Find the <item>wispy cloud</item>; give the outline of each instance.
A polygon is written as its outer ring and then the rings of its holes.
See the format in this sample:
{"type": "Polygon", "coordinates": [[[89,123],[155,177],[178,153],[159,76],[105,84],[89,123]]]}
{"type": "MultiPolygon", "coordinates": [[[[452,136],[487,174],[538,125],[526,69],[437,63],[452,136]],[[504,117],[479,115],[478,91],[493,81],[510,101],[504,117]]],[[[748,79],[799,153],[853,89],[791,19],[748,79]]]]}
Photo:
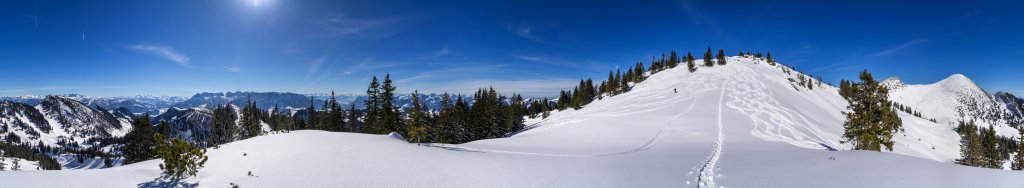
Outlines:
{"type": "Polygon", "coordinates": [[[514,58],[526,61],[537,62],[542,63],[559,66],[566,67],[574,68],[575,67],[579,67],[579,65],[574,63],[559,59],[544,56],[540,56],[518,55],[513,55],[514,58]]]}
{"type": "Polygon", "coordinates": [[[242,72],[242,70],[240,66],[236,64],[233,65],[229,66],[223,66],[221,67],[225,69],[225,71],[237,73],[240,72],[242,72]]]}
{"type": "Polygon", "coordinates": [[[395,67],[401,65],[398,63],[387,63],[375,61],[374,57],[366,57],[356,64],[348,67],[343,70],[342,74],[347,75],[353,74],[353,73],[373,70],[387,68],[395,67]]]}
{"type": "Polygon", "coordinates": [[[522,22],[524,23],[514,24],[510,23],[506,24],[508,31],[522,38],[539,43],[564,48],[565,46],[554,42],[548,39],[543,38],[539,35],[538,31],[542,28],[552,27],[557,24],[550,23],[541,25],[541,24],[522,22]]]}
{"type": "Polygon", "coordinates": [[[319,71],[321,66],[322,66],[328,57],[326,54],[314,59],[309,63],[307,72],[306,77],[308,79],[319,71]]]}
{"type": "Polygon", "coordinates": [[[192,65],[189,63],[190,59],[189,57],[174,50],[173,48],[161,45],[153,44],[141,44],[130,46],[129,48],[138,52],[154,55],[161,57],[174,62],[183,67],[192,68],[192,65]]]}
{"type": "Polygon", "coordinates": [[[450,52],[449,48],[444,48],[440,49],[431,53],[428,57],[430,57],[430,58],[443,56],[449,54],[450,52]]]}
{"type": "Polygon", "coordinates": [[[483,76],[492,75],[499,71],[503,71],[510,66],[509,65],[501,64],[485,64],[472,63],[468,64],[453,65],[431,70],[422,71],[411,77],[400,78],[394,82],[398,84],[414,82],[421,82],[426,80],[433,81],[433,79],[441,79],[448,80],[457,79],[461,77],[483,76]]]}
{"type": "Polygon", "coordinates": [[[879,57],[891,55],[895,53],[906,49],[923,43],[925,43],[931,41],[927,39],[916,39],[914,40],[908,41],[903,43],[899,45],[882,51],[871,55],[868,57],[879,57]]]}
{"type": "Polygon", "coordinates": [[[703,9],[698,8],[693,5],[694,1],[692,0],[684,0],[681,2],[683,13],[687,15],[697,28],[713,33],[722,37],[726,37],[727,33],[719,26],[718,22],[699,11],[703,9]]]}
{"type": "Polygon", "coordinates": [[[322,28],[321,32],[312,34],[315,36],[350,39],[366,39],[370,40],[384,38],[397,33],[402,29],[404,24],[408,19],[399,17],[377,18],[356,18],[347,16],[343,14],[334,13],[313,21],[314,24],[322,28]]]}

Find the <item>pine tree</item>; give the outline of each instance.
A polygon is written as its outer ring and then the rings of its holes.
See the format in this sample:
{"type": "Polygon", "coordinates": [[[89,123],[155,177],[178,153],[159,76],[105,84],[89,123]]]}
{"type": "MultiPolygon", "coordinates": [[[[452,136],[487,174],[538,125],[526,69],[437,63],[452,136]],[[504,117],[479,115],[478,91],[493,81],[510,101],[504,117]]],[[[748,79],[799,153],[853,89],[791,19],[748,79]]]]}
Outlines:
{"type": "Polygon", "coordinates": [[[409,140],[418,144],[427,136],[427,118],[426,109],[422,105],[419,97],[418,89],[411,94],[412,101],[412,105],[408,111],[408,129],[405,135],[409,140]]]}
{"type": "Polygon", "coordinates": [[[267,122],[272,131],[279,131],[283,129],[282,126],[281,128],[283,122],[282,122],[278,120],[280,115],[278,105],[276,102],[268,111],[270,112],[269,119],[267,122]]]}
{"type": "Polygon", "coordinates": [[[1013,161],[1011,164],[1011,169],[1014,170],[1024,170],[1024,128],[1018,128],[1019,135],[1018,138],[1018,143],[1016,155],[1014,156],[1013,161]]]}
{"type": "Polygon", "coordinates": [[[899,118],[887,97],[887,89],[876,82],[866,70],[860,73],[860,78],[862,82],[853,84],[853,95],[846,99],[851,103],[847,108],[852,112],[843,112],[847,117],[844,127],[845,131],[843,136],[846,140],[843,142],[852,142],[854,145],[854,149],[880,151],[882,146],[891,151],[894,143],[892,139],[892,135],[897,132],[902,131],[902,122],[899,118]]]}
{"type": "Polygon", "coordinates": [[[347,114],[347,119],[349,127],[349,131],[359,133],[364,132],[362,124],[359,121],[357,113],[355,106],[355,104],[351,104],[347,114]]]}
{"type": "Polygon", "coordinates": [[[392,81],[389,74],[386,74],[381,88],[380,99],[380,109],[377,123],[385,130],[379,133],[386,134],[392,132],[400,133],[404,132],[404,127],[402,124],[400,114],[397,108],[394,104],[394,92],[397,88],[392,85],[392,81]]]}
{"type": "Polygon", "coordinates": [[[156,147],[156,152],[159,157],[163,159],[163,163],[159,165],[160,169],[163,170],[165,175],[178,179],[180,179],[186,176],[196,176],[198,170],[204,166],[208,158],[205,154],[207,149],[196,149],[191,143],[178,138],[173,138],[168,140],[161,134],[156,134],[153,139],[157,142],[156,147]]]}
{"type": "Polygon", "coordinates": [[[775,60],[772,57],[770,52],[767,52],[767,54],[765,58],[766,58],[766,60],[771,66],[775,66],[776,64],[775,60]]]}
{"type": "Polygon", "coordinates": [[[124,137],[125,143],[122,152],[125,158],[123,162],[125,164],[130,164],[147,160],[153,159],[156,157],[155,148],[156,143],[152,139],[154,135],[148,114],[134,118],[132,122],[132,130],[124,137]]]}
{"type": "Polygon", "coordinates": [[[302,126],[302,129],[316,129],[315,125],[316,123],[314,122],[318,122],[317,117],[317,111],[315,105],[315,101],[314,97],[310,96],[309,106],[306,110],[306,117],[304,123],[303,121],[304,126],[302,126]]]}
{"type": "Polygon", "coordinates": [[[335,93],[333,90],[331,93],[331,97],[329,101],[329,106],[328,119],[329,129],[333,131],[346,131],[346,125],[344,121],[344,113],[342,109],[336,100],[335,93]]]}
{"type": "Polygon", "coordinates": [[[668,63],[669,68],[673,68],[677,66],[679,63],[679,57],[676,52],[675,50],[671,50],[669,58],[668,63]]]}
{"type": "Polygon", "coordinates": [[[234,140],[235,133],[238,132],[235,124],[236,116],[235,110],[231,104],[228,104],[223,106],[219,106],[214,109],[213,116],[212,129],[210,134],[207,138],[207,147],[215,147],[221,144],[229,142],[234,140]]]}
{"type": "Polygon", "coordinates": [[[636,66],[634,68],[634,75],[633,73],[634,77],[635,75],[634,82],[638,83],[644,80],[645,74],[644,66],[642,62],[638,62],[636,66]]]}
{"type": "Polygon", "coordinates": [[[716,62],[717,60],[718,65],[725,65],[726,63],[726,56],[724,50],[725,49],[720,49],[716,57],[716,62]]]}
{"type": "Polygon", "coordinates": [[[378,122],[378,114],[380,110],[380,86],[377,79],[374,75],[367,90],[367,98],[364,102],[365,107],[364,112],[365,113],[364,118],[365,131],[364,132],[372,134],[383,134],[384,130],[378,122]]]}
{"type": "Polygon", "coordinates": [[[989,168],[1001,168],[1003,163],[998,147],[998,138],[991,124],[988,128],[984,128],[980,131],[983,151],[983,156],[985,163],[983,166],[989,168]]]}
{"type": "Polygon", "coordinates": [[[973,122],[966,123],[961,121],[957,129],[962,138],[961,144],[961,158],[956,160],[957,165],[958,164],[970,166],[982,166],[984,163],[984,156],[982,148],[982,144],[980,140],[979,135],[977,128],[973,122]]]}
{"type": "Polygon", "coordinates": [[[704,55],[704,59],[703,59],[705,68],[706,67],[710,67],[714,66],[714,62],[712,60],[713,57],[712,56],[711,48],[708,48],[704,55]]]}
{"type": "Polygon", "coordinates": [[[694,60],[695,60],[691,53],[688,52],[686,58],[688,70],[691,72],[695,72],[697,69],[696,64],[695,66],[694,60]]]}
{"type": "Polygon", "coordinates": [[[242,111],[242,117],[241,126],[243,129],[241,134],[243,139],[254,137],[262,134],[262,127],[260,123],[260,117],[262,113],[256,105],[251,99],[248,95],[246,101],[246,107],[242,111]]]}

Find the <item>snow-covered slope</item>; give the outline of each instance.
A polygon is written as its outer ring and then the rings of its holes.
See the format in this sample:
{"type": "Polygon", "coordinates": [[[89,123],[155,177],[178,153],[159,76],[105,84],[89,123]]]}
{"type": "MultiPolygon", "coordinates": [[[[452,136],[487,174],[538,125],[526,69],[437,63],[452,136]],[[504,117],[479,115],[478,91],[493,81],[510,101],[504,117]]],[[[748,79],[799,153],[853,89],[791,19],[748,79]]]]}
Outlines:
{"type": "Polygon", "coordinates": [[[90,145],[84,141],[95,138],[105,138],[120,137],[126,134],[132,128],[128,119],[131,113],[124,109],[118,109],[107,111],[101,108],[91,108],[80,102],[73,99],[61,96],[51,95],[42,100],[38,105],[32,106],[24,103],[12,102],[0,102],[0,133],[12,133],[20,138],[21,142],[33,144],[40,142],[46,145],[56,146],[60,140],[77,143],[83,145],[90,145]]]}
{"type": "Polygon", "coordinates": [[[744,58],[731,58],[728,65],[701,68],[693,74],[680,67],[655,74],[626,93],[596,101],[581,109],[556,112],[546,119],[533,119],[528,122],[534,128],[507,138],[483,140],[457,145],[433,144],[417,146],[391,136],[303,131],[263,136],[231,143],[209,151],[210,161],[197,177],[179,181],[160,180],[156,160],[102,170],[74,171],[0,172],[0,182],[19,187],[119,187],[180,185],[206,187],[225,187],[232,183],[246,187],[1024,187],[1024,173],[961,166],[950,163],[948,159],[956,155],[956,135],[948,125],[938,124],[902,113],[906,133],[897,135],[894,152],[850,151],[848,144],[840,143],[845,102],[832,87],[826,86],[809,89],[795,86],[786,78],[795,78],[797,73],[787,74],[778,67],[744,58]]]}
{"type": "Polygon", "coordinates": [[[1015,118],[1005,103],[998,102],[995,97],[986,92],[965,76],[961,74],[955,74],[933,84],[911,85],[903,83],[897,78],[891,78],[881,82],[890,89],[889,96],[892,101],[910,107],[914,110],[921,112],[922,116],[928,118],[934,118],[941,124],[955,126],[961,121],[973,121],[980,126],[993,126],[999,135],[1011,137],[1017,137],[1019,134],[1017,130],[1009,125],[1015,118]]]}

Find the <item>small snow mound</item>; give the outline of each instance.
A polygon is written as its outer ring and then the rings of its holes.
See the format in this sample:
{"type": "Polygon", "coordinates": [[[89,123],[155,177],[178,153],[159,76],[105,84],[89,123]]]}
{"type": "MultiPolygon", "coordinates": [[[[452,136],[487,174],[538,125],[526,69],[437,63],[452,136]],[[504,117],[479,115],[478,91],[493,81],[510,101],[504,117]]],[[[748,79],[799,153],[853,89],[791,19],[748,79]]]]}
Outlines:
{"type": "Polygon", "coordinates": [[[388,137],[392,137],[391,138],[403,141],[406,141],[401,135],[395,132],[392,132],[388,134],[388,137]]]}

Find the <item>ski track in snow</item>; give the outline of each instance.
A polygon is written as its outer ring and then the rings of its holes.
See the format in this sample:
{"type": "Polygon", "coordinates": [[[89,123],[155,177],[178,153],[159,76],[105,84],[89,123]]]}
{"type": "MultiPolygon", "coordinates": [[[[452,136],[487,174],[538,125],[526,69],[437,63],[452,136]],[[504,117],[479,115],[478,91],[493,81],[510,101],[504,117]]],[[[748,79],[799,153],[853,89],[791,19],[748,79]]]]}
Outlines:
{"type": "Polygon", "coordinates": [[[720,95],[718,111],[717,127],[717,137],[716,142],[714,148],[712,152],[708,157],[705,163],[702,164],[699,172],[697,178],[697,187],[716,187],[715,178],[716,174],[715,169],[720,157],[723,152],[724,136],[723,132],[722,115],[722,106],[726,90],[723,88],[720,95]]]}
{"type": "Polygon", "coordinates": [[[806,148],[834,150],[840,144],[832,142],[826,135],[829,134],[813,125],[805,116],[794,110],[783,107],[779,101],[772,95],[768,93],[769,86],[750,75],[757,73],[750,69],[736,69],[742,73],[731,74],[737,82],[729,85],[731,90],[730,97],[734,99],[726,105],[745,114],[751,119],[754,127],[751,131],[752,135],[768,141],[779,141],[806,148]]]}

